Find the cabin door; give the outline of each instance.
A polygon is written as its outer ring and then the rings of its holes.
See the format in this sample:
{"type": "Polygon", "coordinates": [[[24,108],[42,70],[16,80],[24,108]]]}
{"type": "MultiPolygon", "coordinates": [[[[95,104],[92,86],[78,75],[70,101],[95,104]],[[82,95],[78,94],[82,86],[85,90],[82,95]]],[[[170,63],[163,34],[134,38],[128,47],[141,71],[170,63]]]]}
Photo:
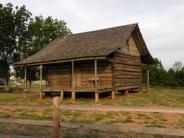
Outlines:
{"type": "Polygon", "coordinates": [[[75,68],[75,87],[77,88],[81,88],[81,66],[80,65],[76,65],[75,68]]]}

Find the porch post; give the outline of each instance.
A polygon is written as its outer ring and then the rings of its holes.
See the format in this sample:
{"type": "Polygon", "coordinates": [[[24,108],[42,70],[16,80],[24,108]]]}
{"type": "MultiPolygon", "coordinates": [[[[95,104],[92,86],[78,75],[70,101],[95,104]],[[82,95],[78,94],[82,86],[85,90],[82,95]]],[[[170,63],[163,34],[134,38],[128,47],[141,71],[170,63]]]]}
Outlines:
{"type": "Polygon", "coordinates": [[[75,76],[74,67],[74,61],[72,61],[72,89],[71,98],[74,102],[76,97],[75,88],[74,89],[75,86],[75,81],[74,74],[75,76]]]}
{"type": "Polygon", "coordinates": [[[41,63],[40,68],[40,99],[42,99],[42,73],[43,67],[41,63]]]}
{"type": "Polygon", "coordinates": [[[25,99],[26,95],[25,94],[27,90],[27,68],[28,67],[24,66],[24,92],[23,96],[25,99]]]}
{"type": "Polygon", "coordinates": [[[113,61],[111,66],[112,72],[112,77],[113,75],[112,80],[112,89],[111,98],[114,99],[115,99],[115,90],[114,77],[114,61],[113,61]]]}
{"type": "Polygon", "coordinates": [[[147,92],[151,91],[150,90],[150,72],[148,67],[147,69],[147,92]]]}
{"type": "Polygon", "coordinates": [[[95,81],[95,102],[98,103],[99,101],[99,93],[98,88],[97,75],[97,59],[95,59],[94,62],[94,67],[95,81]]]}
{"type": "Polygon", "coordinates": [[[115,90],[113,88],[112,93],[112,99],[115,99],[115,90]]]}

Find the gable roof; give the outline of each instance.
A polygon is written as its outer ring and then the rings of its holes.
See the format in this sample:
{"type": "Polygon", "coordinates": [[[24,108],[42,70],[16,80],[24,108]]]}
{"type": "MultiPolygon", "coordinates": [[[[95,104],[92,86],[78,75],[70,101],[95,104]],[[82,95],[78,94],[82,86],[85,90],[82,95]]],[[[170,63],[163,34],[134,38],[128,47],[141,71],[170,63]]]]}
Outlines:
{"type": "MultiPolygon", "coordinates": [[[[44,48],[38,52],[29,57],[18,62],[17,65],[38,64],[44,63],[61,61],[68,60],[85,58],[104,57],[108,56],[110,54],[120,48],[126,46],[127,41],[137,26],[138,28],[138,24],[131,24],[129,25],[121,26],[117,27],[94,31],[75,34],[55,39],[55,40],[50,43],[44,48]]],[[[141,47],[143,47],[142,51],[143,50],[147,52],[143,53],[145,52],[139,52],[144,56],[146,55],[149,60],[148,63],[154,62],[153,61],[153,59],[149,53],[147,49],[143,39],[141,35],[143,43],[141,47]]]]}

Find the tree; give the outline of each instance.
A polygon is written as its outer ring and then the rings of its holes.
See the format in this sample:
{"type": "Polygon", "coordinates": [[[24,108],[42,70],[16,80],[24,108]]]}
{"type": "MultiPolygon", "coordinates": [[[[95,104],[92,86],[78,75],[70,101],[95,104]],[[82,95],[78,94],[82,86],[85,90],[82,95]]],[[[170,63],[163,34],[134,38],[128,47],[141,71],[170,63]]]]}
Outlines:
{"type": "MultiPolygon", "coordinates": [[[[45,46],[51,41],[56,38],[65,35],[71,34],[71,31],[67,28],[66,23],[62,20],[53,19],[52,17],[48,17],[45,19],[41,16],[35,17],[33,20],[32,15],[29,11],[28,11],[24,5],[20,7],[16,6],[14,9],[13,4],[9,3],[5,5],[1,4],[0,5],[0,69],[0,77],[2,77],[6,79],[6,86],[8,87],[9,78],[10,74],[10,68],[13,64],[14,63],[35,53],[45,46]]],[[[17,76],[22,76],[23,71],[22,70],[22,69],[18,67],[14,67],[17,76]]],[[[35,70],[30,70],[32,73],[31,78],[35,78],[34,73],[35,70]]]]}
{"type": "Polygon", "coordinates": [[[54,19],[52,17],[48,17],[44,19],[42,16],[38,16],[31,20],[28,26],[29,34],[28,42],[20,47],[20,51],[19,52],[21,53],[21,57],[19,58],[24,58],[33,54],[37,52],[44,47],[50,42],[55,39],[55,38],[60,37],[71,34],[71,31],[67,28],[66,23],[66,22],[62,20],[54,19]]]}
{"type": "Polygon", "coordinates": [[[5,5],[0,4],[0,58],[1,62],[0,63],[0,67],[2,71],[1,73],[1,77],[4,77],[6,80],[6,88],[8,88],[9,76],[10,76],[9,72],[10,68],[10,65],[15,61],[19,45],[23,45],[26,41],[26,40],[28,33],[28,22],[30,21],[31,13],[27,10],[26,10],[25,6],[17,7],[16,5],[15,9],[11,3],[9,3],[4,6],[5,5]]]}
{"type": "Polygon", "coordinates": [[[176,61],[173,66],[172,69],[176,72],[181,70],[183,66],[181,62],[180,61],[176,61]]]}
{"type": "Polygon", "coordinates": [[[177,86],[175,87],[181,86],[179,87],[184,86],[184,67],[183,67],[181,62],[179,61],[178,61],[174,63],[173,67],[169,69],[168,74],[169,77],[168,81],[169,79],[169,84],[167,85],[172,86],[177,86]]]}
{"type": "MultiPolygon", "coordinates": [[[[71,34],[71,31],[67,28],[66,24],[67,23],[62,20],[53,19],[52,17],[48,17],[44,19],[42,16],[38,16],[33,19],[30,22],[28,26],[29,34],[28,42],[23,45],[22,44],[19,48],[19,59],[16,60],[20,60],[29,56],[37,52],[47,45],[50,42],[59,37],[65,36],[71,34]]],[[[36,75],[36,67],[32,67],[31,69],[28,69],[29,74],[28,77],[29,80],[34,80],[37,78],[36,75]]],[[[17,76],[23,76],[23,72],[21,68],[16,68],[17,76]]]]}
{"type": "MultiPolygon", "coordinates": [[[[150,66],[150,83],[151,85],[160,86],[164,86],[166,84],[167,76],[167,71],[164,69],[162,64],[160,60],[156,59],[155,60],[154,58],[155,62],[154,64],[150,66]]],[[[143,76],[143,82],[146,83],[146,69],[144,65],[142,68],[142,74],[143,72],[142,78],[143,76]]]]}

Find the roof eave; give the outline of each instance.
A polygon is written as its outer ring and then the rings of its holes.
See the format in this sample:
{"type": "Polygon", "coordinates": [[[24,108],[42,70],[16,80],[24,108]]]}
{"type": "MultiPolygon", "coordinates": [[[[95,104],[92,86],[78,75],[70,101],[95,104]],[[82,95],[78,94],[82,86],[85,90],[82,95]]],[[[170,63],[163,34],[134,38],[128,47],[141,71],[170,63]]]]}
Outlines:
{"type": "Polygon", "coordinates": [[[74,61],[83,61],[87,60],[102,59],[106,59],[106,56],[98,56],[96,57],[86,57],[80,58],[66,59],[62,60],[48,61],[42,62],[28,63],[20,63],[18,62],[13,65],[22,66],[29,66],[44,65],[51,64],[62,63],[74,61]]]}

